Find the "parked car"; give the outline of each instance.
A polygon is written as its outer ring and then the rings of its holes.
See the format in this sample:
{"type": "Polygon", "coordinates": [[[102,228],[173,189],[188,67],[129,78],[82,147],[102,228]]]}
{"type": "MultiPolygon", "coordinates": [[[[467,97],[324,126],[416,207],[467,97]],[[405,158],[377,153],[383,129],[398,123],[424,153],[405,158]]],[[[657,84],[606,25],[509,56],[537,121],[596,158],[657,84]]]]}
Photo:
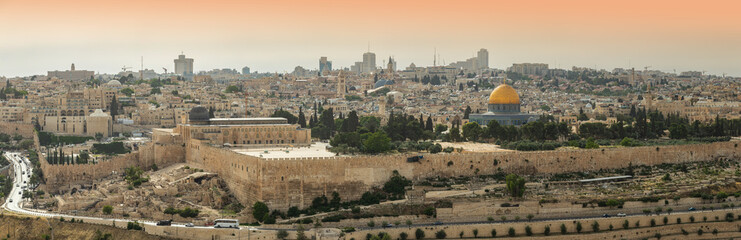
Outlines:
{"type": "Polygon", "coordinates": [[[607,218],[611,216],[608,214],[603,214],[602,217],[603,217],[607,218]]]}
{"type": "Polygon", "coordinates": [[[435,222],[434,221],[433,225],[443,225],[443,223],[439,221],[435,222]]]}
{"type": "Polygon", "coordinates": [[[171,224],[172,220],[161,220],[159,221],[158,221],[156,225],[159,226],[171,226],[171,224]]]}
{"type": "Polygon", "coordinates": [[[194,224],[192,223],[187,223],[186,222],[185,227],[194,227],[194,224]]]}
{"type": "Polygon", "coordinates": [[[691,207],[687,209],[689,210],[687,211],[693,211],[697,210],[693,207],[691,207]]]}
{"type": "Polygon", "coordinates": [[[620,217],[625,217],[628,216],[624,213],[619,213],[615,216],[620,217]]]}
{"type": "Polygon", "coordinates": [[[384,225],[383,227],[385,228],[389,228],[394,226],[394,225],[389,223],[389,224],[384,225]]]}

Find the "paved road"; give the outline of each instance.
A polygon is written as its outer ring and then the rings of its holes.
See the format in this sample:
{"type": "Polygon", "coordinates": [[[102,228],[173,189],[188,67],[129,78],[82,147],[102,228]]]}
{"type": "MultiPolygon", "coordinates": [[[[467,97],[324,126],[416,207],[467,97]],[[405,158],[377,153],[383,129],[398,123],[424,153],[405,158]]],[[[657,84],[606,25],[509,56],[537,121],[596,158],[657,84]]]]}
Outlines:
{"type": "MultiPolygon", "coordinates": [[[[23,200],[22,195],[24,188],[30,187],[30,177],[32,173],[32,165],[30,161],[19,153],[11,152],[6,152],[4,155],[7,160],[11,162],[14,168],[14,180],[13,187],[8,198],[6,200],[2,205],[3,208],[11,212],[28,215],[50,218],[62,217],[70,219],[72,218],[86,220],[109,221],[119,223],[135,222],[129,219],[105,218],[80,216],[76,216],[49,212],[41,210],[31,209],[24,209],[22,206],[23,200]]],[[[138,221],[138,223],[144,225],[155,226],[157,222],[151,221],[138,221]]],[[[185,227],[185,224],[172,224],[171,227],[185,227]]],[[[212,228],[214,227],[200,226],[189,227],[192,228],[212,228]]],[[[256,228],[247,228],[251,230],[256,228]]]]}

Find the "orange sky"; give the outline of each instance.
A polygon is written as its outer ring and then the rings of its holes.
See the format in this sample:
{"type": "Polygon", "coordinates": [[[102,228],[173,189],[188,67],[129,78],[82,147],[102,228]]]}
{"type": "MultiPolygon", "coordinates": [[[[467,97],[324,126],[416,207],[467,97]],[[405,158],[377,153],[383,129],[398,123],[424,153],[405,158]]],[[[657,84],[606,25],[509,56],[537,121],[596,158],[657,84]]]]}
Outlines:
{"type": "Polygon", "coordinates": [[[440,1],[223,1],[151,1],[70,0],[64,1],[0,0],[0,76],[43,74],[46,70],[65,69],[73,62],[80,68],[104,72],[117,72],[122,65],[139,66],[140,55],[145,57],[144,67],[161,71],[161,67],[172,68],[172,60],[181,51],[195,59],[195,70],[250,67],[258,71],[290,71],[297,65],[316,70],[319,56],[327,56],[337,66],[348,66],[359,59],[368,46],[377,54],[379,66],[390,56],[394,56],[402,67],[413,62],[419,66],[432,65],[433,49],[437,48],[440,58],[447,63],[472,57],[479,48],[489,48],[491,67],[504,68],[515,62],[545,62],[554,67],[569,68],[574,65],[603,68],[648,66],[665,71],[704,70],[718,74],[725,73],[741,75],[741,1],[595,1],[575,0],[553,1],[440,1]]]}

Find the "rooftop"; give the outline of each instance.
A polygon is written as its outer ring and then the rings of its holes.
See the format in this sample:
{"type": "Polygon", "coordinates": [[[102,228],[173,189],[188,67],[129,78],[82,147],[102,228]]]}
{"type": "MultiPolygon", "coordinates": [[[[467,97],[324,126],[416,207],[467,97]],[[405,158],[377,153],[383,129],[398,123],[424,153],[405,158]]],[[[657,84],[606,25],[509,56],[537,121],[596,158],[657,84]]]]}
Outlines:
{"type": "Polygon", "coordinates": [[[301,158],[324,157],[333,157],[337,155],[325,149],[330,145],[327,143],[317,142],[308,147],[280,147],[258,148],[233,148],[232,151],[242,154],[267,159],[290,158],[301,158]]]}

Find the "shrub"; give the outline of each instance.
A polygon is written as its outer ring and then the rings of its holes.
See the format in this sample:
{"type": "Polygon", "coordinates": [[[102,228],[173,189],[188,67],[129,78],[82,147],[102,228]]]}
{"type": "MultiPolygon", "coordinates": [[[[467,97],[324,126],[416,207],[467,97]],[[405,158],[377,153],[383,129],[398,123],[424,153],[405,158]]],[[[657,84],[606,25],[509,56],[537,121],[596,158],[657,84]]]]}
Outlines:
{"type": "Polygon", "coordinates": [[[712,233],[713,235],[717,235],[719,231],[716,229],[718,228],[714,229],[713,229],[712,233]]]}
{"type": "Polygon", "coordinates": [[[550,225],[546,225],[544,228],[544,234],[545,236],[549,236],[550,232],[550,225]]]}
{"type": "Polygon", "coordinates": [[[508,231],[508,236],[513,237],[514,237],[516,233],[514,228],[510,227],[508,231]]]}
{"type": "Polygon", "coordinates": [[[628,220],[624,220],[623,224],[623,228],[626,229],[630,228],[629,227],[629,222],[628,220]]]}
{"type": "Polygon", "coordinates": [[[682,221],[681,218],[678,217],[676,220],[677,225],[678,224],[681,224],[682,221]]]}
{"type": "Polygon", "coordinates": [[[492,237],[496,237],[497,236],[497,232],[496,229],[492,229],[491,231],[491,235],[492,237]]]}
{"type": "Polygon", "coordinates": [[[472,232],[474,236],[475,239],[478,235],[478,229],[473,229],[472,232]]]}
{"type": "Polygon", "coordinates": [[[577,222],[576,225],[576,229],[577,233],[581,233],[582,229],[582,226],[580,222],[577,222]]]}
{"type": "Polygon", "coordinates": [[[655,238],[660,239],[661,239],[662,235],[659,233],[655,233],[654,236],[655,238]]]}
{"type": "Polygon", "coordinates": [[[730,212],[726,213],[726,221],[731,222],[735,221],[734,220],[734,214],[730,212]]]}
{"type": "Polygon", "coordinates": [[[663,221],[663,222],[665,226],[668,222],[668,217],[665,216],[662,221],[663,221]]]}
{"type": "Polygon", "coordinates": [[[285,230],[282,229],[278,231],[276,235],[277,238],[282,240],[287,238],[285,237],[288,237],[288,232],[285,230]]]}
{"type": "Polygon", "coordinates": [[[689,219],[691,223],[694,223],[695,221],[695,217],[694,216],[690,216],[689,219]]]}
{"type": "Polygon", "coordinates": [[[375,227],[375,222],[371,220],[371,222],[370,220],[367,224],[367,226],[372,228],[375,227]]]}
{"type": "Polygon", "coordinates": [[[418,239],[423,239],[425,236],[425,232],[422,230],[418,228],[417,230],[416,228],[415,234],[415,238],[418,239]]]}
{"type": "Polygon", "coordinates": [[[698,235],[702,235],[703,234],[703,230],[702,229],[698,229],[697,233],[698,235]]]}
{"type": "Polygon", "coordinates": [[[636,228],[640,227],[640,220],[637,220],[634,225],[636,228]]]}
{"type": "Polygon", "coordinates": [[[127,229],[130,230],[142,230],[142,227],[137,223],[139,222],[128,222],[127,225],[127,229]]]}
{"type": "Polygon", "coordinates": [[[599,225],[600,224],[596,221],[594,221],[592,225],[593,232],[598,232],[600,230],[599,225]]]}
{"type": "Polygon", "coordinates": [[[532,230],[530,226],[529,225],[525,227],[525,232],[527,236],[532,236],[532,230]]]}
{"type": "Polygon", "coordinates": [[[657,224],[656,223],[655,219],[651,219],[650,224],[651,227],[653,227],[657,224]]]}
{"type": "Polygon", "coordinates": [[[567,226],[566,228],[565,224],[562,223],[560,227],[561,234],[566,234],[567,232],[567,226]]]}
{"type": "Polygon", "coordinates": [[[405,232],[401,232],[399,235],[399,239],[404,240],[406,240],[408,238],[408,234],[405,232]]]}
{"type": "Polygon", "coordinates": [[[614,227],[611,223],[609,226],[609,230],[611,231],[615,228],[614,227]]]}
{"type": "Polygon", "coordinates": [[[102,210],[104,214],[110,215],[112,213],[113,209],[113,207],[109,205],[105,205],[102,210]]]}
{"type": "Polygon", "coordinates": [[[443,230],[441,230],[435,233],[435,237],[438,239],[445,239],[447,235],[445,231],[443,230]]]}
{"type": "Polygon", "coordinates": [[[681,230],[683,235],[687,235],[690,233],[688,232],[684,229],[682,228],[681,230]]]}

